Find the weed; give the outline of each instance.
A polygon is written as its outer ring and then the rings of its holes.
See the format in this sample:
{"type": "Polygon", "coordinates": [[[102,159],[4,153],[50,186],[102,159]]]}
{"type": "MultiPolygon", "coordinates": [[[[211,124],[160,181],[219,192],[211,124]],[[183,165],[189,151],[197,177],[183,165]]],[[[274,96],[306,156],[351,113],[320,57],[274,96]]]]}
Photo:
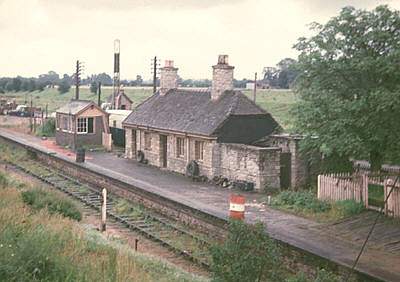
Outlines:
{"type": "Polygon", "coordinates": [[[335,202],[334,204],[334,208],[338,213],[341,217],[346,217],[353,216],[359,214],[365,210],[365,208],[362,203],[359,203],[354,200],[350,199],[348,200],[344,200],[335,202]]]}

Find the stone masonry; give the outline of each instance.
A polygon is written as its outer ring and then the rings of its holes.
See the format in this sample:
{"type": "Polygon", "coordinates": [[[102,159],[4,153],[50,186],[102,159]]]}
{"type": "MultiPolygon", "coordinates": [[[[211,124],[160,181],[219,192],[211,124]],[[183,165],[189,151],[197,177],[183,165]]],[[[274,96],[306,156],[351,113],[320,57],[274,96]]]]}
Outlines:
{"type": "Polygon", "coordinates": [[[160,75],[160,95],[165,95],[168,90],[178,88],[178,78],[177,74],[178,68],[173,67],[173,61],[169,60],[168,59],[165,63],[165,67],[161,68],[160,75]]]}
{"type": "MultiPolygon", "coordinates": [[[[173,134],[167,134],[167,164],[166,169],[183,174],[186,172],[186,167],[190,161],[194,160],[198,163],[200,172],[199,174],[211,179],[216,176],[226,178],[232,181],[244,181],[254,183],[254,188],[257,190],[280,187],[280,155],[281,149],[276,147],[259,147],[241,144],[216,143],[216,140],[211,140],[173,134]],[[203,160],[195,159],[195,141],[203,141],[203,160]],[[178,157],[177,150],[177,138],[183,138],[185,151],[184,155],[178,157]]],[[[136,129],[136,143],[132,138],[132,133],[134,129],[127,128],[126,133],[126,149],[125,153],[128,158],[135,158],[136,154],[135,148],[142,151],[148,164],[163,168],[163,161],[162,144],[160,140],[161,134],[140,129],[136,129]],[[150,147],[146,149],[145,142],[145,134],[149,134],[151,141],[150,147]],[[127,141],[132,139],[132,143],[127,141]]]]}
{"type": "Polygon", "coordinates": [[[212,82],[211,99],[216,100],[224,91],[229,90],[233,90],[233,71],[234,67],[229,65],[228,64],[228,55],[219,55],[218,64],[213,66],[213,77],[212,82]]]}

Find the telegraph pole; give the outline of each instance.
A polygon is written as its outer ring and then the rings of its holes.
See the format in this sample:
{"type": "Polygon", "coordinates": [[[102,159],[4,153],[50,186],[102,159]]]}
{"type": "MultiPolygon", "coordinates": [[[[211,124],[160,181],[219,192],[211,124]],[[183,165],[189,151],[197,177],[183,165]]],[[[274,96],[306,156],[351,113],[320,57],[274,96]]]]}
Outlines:
{"type": "Polygon", "coordinates": [[[99,82],[98,85],[98,106],[101,107],[101,82],[99,82]]]}
{"type": "Polygon", "coordinates": [[[77,59],[76,63],[75,84],[75,88],[76,86],[75,93],[75,99],[78,100],[79,98],[79,88],[81,80],[80,78],[81,72],[83,69],[83,63],[78,60],[77,59]]]}
{"type": "Polygon", "coordinates": [[[254,86],[254,103],[256,103],[256,99],[257,85],[257,72],[255,73],[254,86]]]}
{"type": "Polygon", "coordinates": [[[160,61],[160,59],[157,59],[156,55],[153,60],[152,58],[153,64],[152,62],[153,68],[152,66],[153,80],[153,95],[156,92],[157,88],[157,68],[159,65],[158,61],[160,61]]]}

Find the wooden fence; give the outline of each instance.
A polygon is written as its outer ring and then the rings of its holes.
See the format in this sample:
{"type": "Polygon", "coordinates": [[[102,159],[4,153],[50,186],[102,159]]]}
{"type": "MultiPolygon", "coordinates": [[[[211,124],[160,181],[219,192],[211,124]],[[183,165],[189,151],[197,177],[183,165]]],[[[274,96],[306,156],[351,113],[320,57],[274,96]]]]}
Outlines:
{"type": "Polygon", "coordinates": [[[322,200],[335,201],[351,199],[363,203],[366,208],[376,210],[380,210],[380,207],[369,204],[368,197],[369,184],[373,184],[378,186],[382,186],[383,192],[383,197],[385,200],[392,187],[393,190],[383,211],[389,216],[400,217],[400,184],[398,181],[394,187],[393,187],[394,179],[393,177],[374,176],[365,174],[327,174],[327,175],[318,175],[318,199],[322,200]]]}

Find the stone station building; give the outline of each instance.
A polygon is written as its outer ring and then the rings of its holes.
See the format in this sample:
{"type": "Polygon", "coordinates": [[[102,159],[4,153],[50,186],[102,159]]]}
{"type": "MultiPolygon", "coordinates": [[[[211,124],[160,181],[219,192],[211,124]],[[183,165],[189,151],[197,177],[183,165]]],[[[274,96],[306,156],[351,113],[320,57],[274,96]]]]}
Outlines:
{"type": "Polygon", "coordinates": [[[184,90],[178,89],[178,80],[177,69],[173,65],[173,61],[166,61],[166,65],[161,70],[160,90],[139,105],[135,109],[123,122],[123,126],[126,130],[126,157],[135,159],[139,154],[147,160],[149,164],[180,173],[186,173],[189,164],[194,162],[198,168],[198,174],[203,175],[210,179],[216,177],[224,177],[234,181],[253,182],[255,189],[274,188],[280,188],[280,155],[281,149],[277,147],[259,147],[248,145],[264,136],[271,134],[278,125],[271,115],[252,101],[239,91],[233,90],[233,66],[228,65],[228,56],[220,54],[217,65],[213,66],[212,90],[184,90]]]}

